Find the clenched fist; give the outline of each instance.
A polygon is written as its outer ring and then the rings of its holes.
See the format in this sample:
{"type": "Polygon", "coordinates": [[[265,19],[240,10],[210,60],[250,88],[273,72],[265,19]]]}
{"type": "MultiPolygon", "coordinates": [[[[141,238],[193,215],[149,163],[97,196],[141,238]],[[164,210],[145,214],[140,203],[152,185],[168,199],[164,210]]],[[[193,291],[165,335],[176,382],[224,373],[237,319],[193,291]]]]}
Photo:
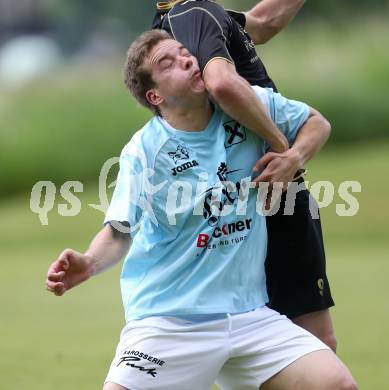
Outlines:
{"type": "Polygon", "coordinates": [[[46,289],[58,296],[62,296],[66,291],[88,279],[92,274],[92,260],[91,256],[79,253],[71,249],[66,249],[58,258],[56,261],[51,264],[48,271],[46,281],[46,289]]]}

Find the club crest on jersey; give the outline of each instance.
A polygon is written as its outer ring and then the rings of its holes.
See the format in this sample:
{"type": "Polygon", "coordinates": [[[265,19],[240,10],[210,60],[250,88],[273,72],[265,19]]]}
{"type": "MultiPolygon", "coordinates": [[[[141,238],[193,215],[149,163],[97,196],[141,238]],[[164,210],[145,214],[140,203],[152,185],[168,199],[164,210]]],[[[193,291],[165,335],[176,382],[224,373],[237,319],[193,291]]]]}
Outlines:
{"type": "Polygon", "coordinates": [[[225,144],[225,148],[228,148],[234,145],[239,144],[245,141],[246,141],[247,136],[246,135],[246,130],[240,123],[233,120],[232,120],[223,124],[226,134],[225,144]]]}
{"type": "Polygon", "coordinates": [[[191,159],[188,151],[187,148],[181,145],[178,145],[176,151],[174,152],[170,152],[168,153],[176,165],[181,162],[184,161],[184,163],[171,169],[172,173],[173,176],[177,176],[177,174],[179,174],[189,169],[199,165],[197,161],[195,160],[190,161],[185,161],[191,159]]]}
{"type": "Polygon", "coordinates": [[[170,152],[168,153],[171,158],[172,158],[175,164],[179,163],[180,161],[189,160],[190,157],[187,148],[181,145],[178,145],[177,148],[178,149],[174,152],[170,152]]]}

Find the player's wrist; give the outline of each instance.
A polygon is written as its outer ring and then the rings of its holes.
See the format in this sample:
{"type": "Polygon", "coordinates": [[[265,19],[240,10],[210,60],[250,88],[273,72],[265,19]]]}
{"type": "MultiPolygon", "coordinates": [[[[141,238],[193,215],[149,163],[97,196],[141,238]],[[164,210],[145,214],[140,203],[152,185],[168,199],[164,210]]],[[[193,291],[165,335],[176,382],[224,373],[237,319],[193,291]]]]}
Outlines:
{"type": "Polygon", "coordinates": [[[285,153],[291,164],[296,170],[303,168],[305,162],[303,156],[299,150],[294,148],[290,148],[289,150],[285,152],[285,153]]]}
{"type": "Polygon", "coordinates": [[[98,272],[97,266],[97,262],[95,258],[92,253],[88,252],[85,252],[83,256],[86,267],[86,271],[87,279],[97,274],[98,272]]]}
{"type": "Polygon", "coordinates": [[[272,150],[278,153],[284,153],[288,152],[289,148],[289,144],[288,141],[284,135],[277,130],[275,137],[272,141],[271,146],[272,150]]]}

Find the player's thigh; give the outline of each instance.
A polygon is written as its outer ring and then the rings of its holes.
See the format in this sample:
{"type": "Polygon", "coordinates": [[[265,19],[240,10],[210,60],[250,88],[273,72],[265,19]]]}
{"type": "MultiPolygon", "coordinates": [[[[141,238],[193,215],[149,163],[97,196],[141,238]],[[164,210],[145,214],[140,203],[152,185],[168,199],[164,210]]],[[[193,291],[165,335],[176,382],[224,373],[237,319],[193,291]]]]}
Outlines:
{"type": "Polygon", "coordinates": [[[285,215],[279,214],[267,218],[267,226],[269,235],[268,252],[265,265],[269,298],[269,307],[292,319],[305,314],[326,309],[334,305],[326,272],[325,253],[320,221],[312,218],[309,209],[309,193],[306,191],[300,195],[305,197],[300,200],[293,215],[285,215]]]}
{"type": "Polygon", "coordinates": [[[298,359],[262,385],[259,390],[357,390],[357,386],[350,372],[347,368],[337,357],[332,351],[326,350],[321,350],[306,355],[298,359]]]}
{"type": "Polygon", "coordinates": [[[220,371],[216,381],[222,390],[258,390],[259,387],[298,359],[313,352],[328,349],[321,341],[305,330],[295,324],[284,316],[268,308],[263,308],[247,314],[233,318],[230,344],[232,352],[229,358],[220,371]],[[247,317],[247,323],[243,322],[247,317]]]}
{"type": "Polygon", "coordinates": [[[103,390],[132,390],[117,384],[115,383],[109,382],[104,384],[103,390]]]}
{"type": "Polygon", "coordinates": [[[317,337],[327,345],[335,352],[336,352],[337,341],[335,336],[334,331],[332,320],[329,309],[317,311],[302,315],[292,319],[295,324],[307,330],[311,333],[317,337]]]}

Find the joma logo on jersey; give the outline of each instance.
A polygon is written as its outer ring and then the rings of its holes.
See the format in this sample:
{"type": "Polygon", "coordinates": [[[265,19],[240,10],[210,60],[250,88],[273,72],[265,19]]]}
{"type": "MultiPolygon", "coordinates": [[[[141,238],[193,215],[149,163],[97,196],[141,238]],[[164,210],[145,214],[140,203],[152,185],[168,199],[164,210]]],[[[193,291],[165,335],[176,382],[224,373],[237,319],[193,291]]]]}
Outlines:
{"type": "MultiPolygon", "coordinates": [[[[189,160],[190,158],[189,152],[188,152],[187,148],[181,145],[178,145],[176,151],[174,152],[169,152],[168,154],[173,160],[175,164],[179,163],[181,161],[189,160]]],[[[172,173],[173,176],[177,176],[177,174],[179,174],[189,169],[199,165],[197,161],[195,160],[191,160],[193,161],[187,161],[184,163],[171,169],[172,173]]]]}
{"type": "Polygon", "coordinates": [[[187,148],[181,145],[179,145],[178,144],[177,149],[175,152],[169,152],[168,154],[173,160],[175,164],[176,164],[181,161],[185,160],[189,160],[190,157],[187,148]]]}
{"type": "MultiPolygon", "coordinates": [[[[245,230],[251,230],[251,225],[252,219],[247,219],[245,220],[222,225],[224,226],[215,228],[211,236],[214,238],[226,237],[236,232],[241,232],[245,230]]],[[[197,241],[197,248],[203,248],[207,246],[210,240],[210,235],[206,234],[199,234],[197,241]]]]}
{"type": "Polygon", "coordinates": [[[178,174],[183,172],[189,169],[199,165],[197,161],[195,160],[194,160],[190,162],[187,162],[179,166],[172,168],[172,175],[175,176],[178,174]]]}

